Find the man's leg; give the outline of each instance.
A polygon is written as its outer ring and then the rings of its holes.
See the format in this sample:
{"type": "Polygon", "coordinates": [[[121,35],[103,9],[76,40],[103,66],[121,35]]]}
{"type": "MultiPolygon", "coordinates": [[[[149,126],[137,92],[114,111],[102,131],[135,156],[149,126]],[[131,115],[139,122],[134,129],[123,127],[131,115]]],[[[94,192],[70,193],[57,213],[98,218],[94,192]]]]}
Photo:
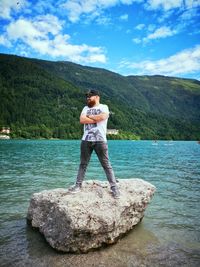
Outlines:
{"type": "Polygon", "coordinates": [[[111,165],[109,160],[108,153],[108,147],[107,143],[103,142],[96,142],[95,146],[94,148],[97,155],[102,166],[103,167],[106,174],[106,175],[111,187],[113,197],[115,198],[119,198],[120,197],[120,193],[116,183],[116,179],[111,165]]]}
{"type": "Polygon", "coordinates": [[[103,167],[106,174],[108,180],[112,189],[112,187],[117,187],[116,183],[116,179],[114,173],[114,172],[110,163],[108,155],[108,147],[107,143],[103,142],[96,142],[96,143],[94,148],[97,155],[102,166],[103,167]]]}
{"type": "Polygon", "coordinates": [[[93,152],[92,142],[84,141],[81,142],[81,146],[80,163],[78,173],[76,183],[77,186],[81,187],[82,183],[84,179],[86,170],[90,159],[91,158],[92,150],[93,152]]]}

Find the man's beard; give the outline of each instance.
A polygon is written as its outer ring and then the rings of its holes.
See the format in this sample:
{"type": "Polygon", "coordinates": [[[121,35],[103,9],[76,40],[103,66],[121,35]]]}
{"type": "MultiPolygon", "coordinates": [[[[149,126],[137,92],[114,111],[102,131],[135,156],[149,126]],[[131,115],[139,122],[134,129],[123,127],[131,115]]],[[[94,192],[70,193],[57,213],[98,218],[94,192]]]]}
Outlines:
{"type": "Polygon", "coordinates": [[[89,100],[91,99],[87,100],[87,105],[90,109],[91,108],[96,104],[96,101],[94,100],[89,100]]]}

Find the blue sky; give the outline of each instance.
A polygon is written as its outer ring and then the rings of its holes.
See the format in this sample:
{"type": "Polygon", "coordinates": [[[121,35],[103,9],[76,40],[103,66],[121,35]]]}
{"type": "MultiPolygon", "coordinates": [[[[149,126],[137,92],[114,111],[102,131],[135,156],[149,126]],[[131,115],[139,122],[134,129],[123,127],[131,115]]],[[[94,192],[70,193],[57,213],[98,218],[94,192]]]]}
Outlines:
{"type": "Polygon", "coordinates": [[[41,59],[56,61],[69,61],[88,66],[104,68],[125,75],[155,75],[155,74],[188,78],[194,78],[200,80],[200,0],[118,0],[17,0],[0,0],[0,52],[41,59]]]}

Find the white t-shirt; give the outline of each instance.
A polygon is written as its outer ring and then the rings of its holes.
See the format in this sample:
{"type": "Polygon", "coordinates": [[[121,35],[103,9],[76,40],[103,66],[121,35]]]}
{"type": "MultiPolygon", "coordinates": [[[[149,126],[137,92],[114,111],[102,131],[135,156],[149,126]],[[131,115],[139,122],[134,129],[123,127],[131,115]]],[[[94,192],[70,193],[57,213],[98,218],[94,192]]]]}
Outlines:
{"type": "MultiPolygon", "coordinates": [[[[102,141],[107,142],[106,134],[107,130],[107,123],[108,119],[102,121],[90,124],[84,124],[84,133],[82,139],[82,140],[89,141],[102,141]]],[[[98,104],[100,105],[90,108],[87,106],[84,107],[81,113],[81,115],[98,115],[102,113],[106,113],[109,114],[109,110],[107,105],[102,104],[98,104]]]]}

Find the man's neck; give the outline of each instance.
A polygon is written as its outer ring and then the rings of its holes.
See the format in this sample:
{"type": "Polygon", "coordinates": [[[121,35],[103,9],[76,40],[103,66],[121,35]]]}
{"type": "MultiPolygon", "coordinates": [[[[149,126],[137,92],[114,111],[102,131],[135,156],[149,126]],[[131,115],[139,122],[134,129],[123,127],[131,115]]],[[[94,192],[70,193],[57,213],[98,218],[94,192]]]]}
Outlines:
{"type": "Polygon", "coordinates": [[[100,103],[101,102],[97,102],[94,106],[95,107],[99,105],[100,103]]]}

